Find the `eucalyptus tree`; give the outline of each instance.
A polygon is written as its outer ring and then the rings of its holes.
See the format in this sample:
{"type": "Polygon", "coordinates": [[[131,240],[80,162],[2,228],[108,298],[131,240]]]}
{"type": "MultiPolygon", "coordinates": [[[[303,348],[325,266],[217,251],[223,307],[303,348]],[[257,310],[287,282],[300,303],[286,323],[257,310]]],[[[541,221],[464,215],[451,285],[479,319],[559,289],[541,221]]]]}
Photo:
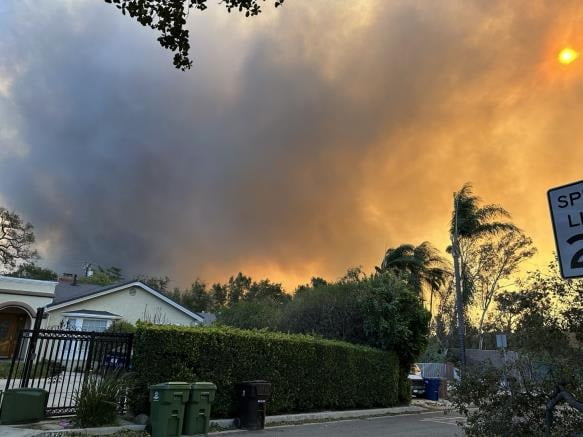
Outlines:
{"type": "Polygon", "coordinates": [[[474,250],[482,238],[495,236],[508,231],[517,232],[518,228],[509,221],[511,215],[502,207],[495,204],[482,205],[482,199],[474,194],[471,184],[467,182],[459,191],[454,193],[453,200],[453,209],[450,227],[451,246],[449,249],[452,255],[454,267],[454,276],[456,291],[456,309],[458,325],[458,331],[460,346],[460,357],[462,364],[465,364],[465,320],[464,313],[466,304],[472,299],[473,289],[472,285],[473,279],[467,268],[466,258],[474,250]]]}
{"type": "Polygon", "coordinates": [[[472,287],[480,314],[478,325],[479,343],[479,348],[483,350],[484,334],[484,322],[494,300],[506,287],[513,285],[512,277],[518,270],[521,263],[533,256],[536,252],[531,239],[519,231],[506,232],[501,236],[480,244],[476,256],[466,260],[468,266],[467,270],[472,272],[473,283],[472,287]]]}
{"type": "Polygon", "coordinates": [[[444,286],[451,275],[451,270],[447,262],[437,249],[431,245],[432,244],[426,241],[417,246],[410,244],[403,244],[395,248],[389,248],[386,252],[380,266],[376,268],[377,272],[382,273],[390,271],[395,273],[399,273],[406,276],[409,287],[413,290],[422,298],[424,289],[429,289],[430,297],[430,313],[432,313],[433,301],[434,293],[440,288],[444,286]]]}

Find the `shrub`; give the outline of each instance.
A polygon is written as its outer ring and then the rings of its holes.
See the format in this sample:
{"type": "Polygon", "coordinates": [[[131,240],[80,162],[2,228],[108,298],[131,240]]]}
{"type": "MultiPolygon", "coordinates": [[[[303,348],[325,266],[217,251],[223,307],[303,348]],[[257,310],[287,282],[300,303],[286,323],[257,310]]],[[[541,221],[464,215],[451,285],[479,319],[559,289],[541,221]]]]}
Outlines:
{"type": "Polygon", "coordinates": [[[286,332],[318,334],[325,338],[347,341],[385,350],[394,351],[398,354],[403,371],[407,371],[426,347],[429,330],[430,315],[423,305],[417,293],[410,289],[400,277],[390,272],[365,277],[359,270],[352,270],[337,283],[318,283],[314,286],[300,288],[292,300],[285,308],[281,317],[279,330],[286,332]]]}
{"type": "Polygon", "coordinates": [[[148,411],[148,385],[168,381],[212,381],[218,388],[212,410],[214,417],[231,417],[236,413],[237,407],[234,390],[235,384],[245,380],[263,379],[272,383],[272,397],[268,404],[269,414],[314,411],[328,409],[341,409],[387,407],[397,404],[399,385],[399,360],[394,353],[336,341],[318,339],[304,335],[293,335],[261,331],[248,331],[227,327],[196,327],[192,328],[165,326],[140,325],[136,334],[133,361],[136,378],[136,385],[132,397],[135,413],[148,411]]]}
{"type": "Polygon", "coordinates": [[[115,372],[104,375],[92,373],[87,375],[81,389],[75,394],[75,398],[77,406],[77,420],[80,426],[85,427],[95,427],[112,424],[114,423],[117,415],[124,403],[129,385],[129,377],[127,374],[123,375],[118,372],[115,372]]]}
{"type": "Polygon", "coordinates": [[[106,332],[117,333],[128,333],[132,334],[136,332],[136,328],[135,325],[134,325],[129,322],[122,320],[118,320],[114,322],[113,322],[110,327],[106,330],[106,332]]]}

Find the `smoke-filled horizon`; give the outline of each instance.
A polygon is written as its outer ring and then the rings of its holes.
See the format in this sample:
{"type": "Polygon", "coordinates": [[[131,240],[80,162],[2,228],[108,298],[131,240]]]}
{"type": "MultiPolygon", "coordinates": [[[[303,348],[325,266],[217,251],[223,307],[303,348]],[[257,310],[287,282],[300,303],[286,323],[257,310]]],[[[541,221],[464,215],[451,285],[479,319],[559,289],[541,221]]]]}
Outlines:
{"type": "Polygon", "coordinates": [[[221,5],[190,14],[192,70],[184,73],[173,68],[170,53],[158,46],[156,34],[101,0],[57,0],[50,2],[7,0],[0,9],[0,202],[34,224],[43,264],[60,272],[79,270],[85,262],[119,266],[128,274],[167,275],[183,286],[197,279],[223,281],[238,272],[283,283],[290,289],[316,275],[333,280],[355,265],[371,272],[389,246],[429,241],[442,251],[447,245],[452,193],[469,180],[485,202],[502,204],[539,248],[539,254],[526,268],[542,265],[552,257],[553,240],[546,202],[546,189],[582,178],[583,58],[565,67],[555,57],[564,45],[583,50],[583,7],[575,1],[474,1],[291,0],[252,19],[226,13],[221,5]]]}

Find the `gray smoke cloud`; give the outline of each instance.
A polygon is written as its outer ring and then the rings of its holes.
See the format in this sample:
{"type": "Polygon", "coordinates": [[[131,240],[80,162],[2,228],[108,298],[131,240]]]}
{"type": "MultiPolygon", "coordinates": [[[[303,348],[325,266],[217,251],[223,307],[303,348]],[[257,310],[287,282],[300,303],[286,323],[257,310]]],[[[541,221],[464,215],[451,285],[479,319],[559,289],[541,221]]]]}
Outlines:
{"type": "Polygon", "coordinates": [[[581,67],[564,72],[554,65],[553,51],[568,35],[581,11],[576,2],[522,2],[462,1],[426,2],[367,0],[291,1],[252,20],[225,13],[221,7],[190,17],[193,69],[185,73],[173,69],[170,54],[158,46],[155,34],[99,0],[46,2],[9,0],[0,12],[0,203],[18,211],[35,225],[44,264],[60,271],[78,269],[85,262],[120,266],[130,274],[167,274],[183,285],[197,277],[221,281],[239,270],[294,285],[316,275],[335,278],[352,265],[374,266],[389,245],[430,240],[442,249],[446,244],[451,193],[469,179],[486,200],[505,205],[548,255],[553,240],[547,226],[544,192],[551,185],[581,178],[576,163],[583,153],[577,142],[583,135],[575,114],[581,110],[581,67]]]}

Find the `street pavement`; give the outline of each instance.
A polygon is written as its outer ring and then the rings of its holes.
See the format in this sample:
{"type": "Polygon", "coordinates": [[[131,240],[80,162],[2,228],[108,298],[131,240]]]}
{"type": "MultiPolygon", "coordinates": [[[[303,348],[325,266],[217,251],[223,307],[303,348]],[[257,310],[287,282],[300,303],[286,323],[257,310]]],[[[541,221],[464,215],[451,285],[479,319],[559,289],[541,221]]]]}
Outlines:
{"type": "Polygon", "coordinates": [[[337,437],[378,437],[395,436],[410,437],[423,436],[440,437],[463,436],[463,432],[456,423],[464,419],[455,413],[445,414],[441,412],[436,412],[378,417],[364,419],[346,420],[314,424],[296,425],[273,427],[268,428],[263,431],[244,432],[244,437],[322,437],[326,436],[337,437]]]}

